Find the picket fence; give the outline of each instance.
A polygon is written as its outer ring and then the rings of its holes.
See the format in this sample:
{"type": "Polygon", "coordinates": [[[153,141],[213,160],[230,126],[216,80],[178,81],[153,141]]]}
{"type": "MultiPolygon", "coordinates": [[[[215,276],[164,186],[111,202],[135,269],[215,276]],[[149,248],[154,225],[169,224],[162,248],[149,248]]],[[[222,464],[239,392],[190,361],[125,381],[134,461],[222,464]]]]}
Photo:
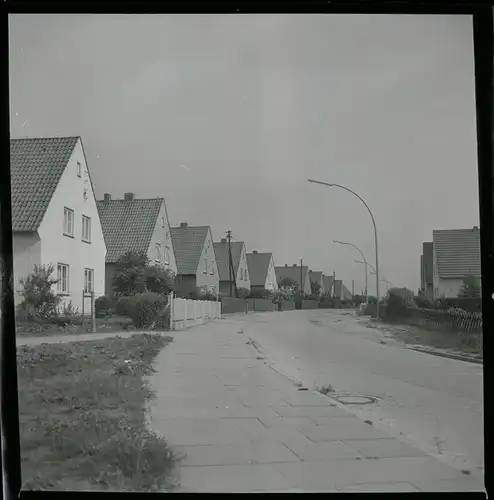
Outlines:
{"type": "Polygon", "coordinates": [[[174,297],[171,293],[169,297],[170,311],[170,326],[171,330],[178,330],[201,324],[216,319],[221,319],[221,302],[213,301],[208,301],[194,300],[174,297]]]}

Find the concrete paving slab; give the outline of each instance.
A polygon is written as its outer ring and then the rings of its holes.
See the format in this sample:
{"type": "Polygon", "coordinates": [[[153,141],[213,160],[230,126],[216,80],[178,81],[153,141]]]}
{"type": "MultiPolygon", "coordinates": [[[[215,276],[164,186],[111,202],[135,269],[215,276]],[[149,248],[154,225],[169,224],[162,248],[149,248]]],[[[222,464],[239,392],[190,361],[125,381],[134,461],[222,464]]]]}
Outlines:
{"type": "Polygon", "coordinates": [[[280,416],[287,418],[290,417],[307,417],[312,419],[312,417],[347,417],[352,418],[356,418],[348,412],[334,406],[291,406],[287,407],[272,407],[280,416]]]}
{"type": "Polygon", "coordinates": [[[296,462],[301,460],[284,445],[278,442],[268,442],[250,442],[242,446],[232,445],[187,446],[180,446],[175,448],[175,452],[184,457],[181,463],[181,467],[198,466],[240,465],[246,465],[256,463],[260,464],[267,463],[296,462]]]}
{"type": "Polygon", "coordinates": [[[443,479],[427,481],[413,481],[413,484],[420,492],[485,492],[485,484],[479,479],[471,477],[463,477],[459,479],[443,479]]]}
{"type": "Polygon", "coordinates": [[[370,439],[385,438],[389,436],[375,428],[357,419],[339,418],[327,419],[327,425],[316,425],[298,428],[302,433],[312,441],[316,442],[323,441],[339,441],[351,439],[370,439]]]}
{"type": "Polygon", "coordinates": [[[361,454],[342,441],[335,441],[314,443],[308,439],[304,441],[299,439],[287,439],[283,442],[287,447],[305,462],[326,461],[352,459],[363,458],[361,454]]]}
{"type": "Polygon", "coordinates": [[[289,484],[280,473],[276,470],[272,464],[252,464],[250,465],[212,466],[196,467],[182,467],[179,472],[180,483],[181,485],[179,491],[184,492],[208,492],[217,493],[221,492],[230,493],[255,492],[279,490],[286,490],[290,488],[289,484]]]}
{"type": "Polygon", "coordinates": [[[419,490],[409,483],[403,482],[394,482],[390,483],[365,483],[350,485],[336,486],[337,490],[343,492],[347,493],[356,492],[354,493],[369,492],[377,493],[384,492],[419,492],[419,490]]]}
{"type": "Polygon", "coordinates": [[[265,417],[259,417],[259,419],[264,426],[268,428],[282,426],[288,426],[292,427],[312,425],[315,423],[307,417],[283,417],[279,416],[273,417],[265,417]]]}
{"type": "Polygon", "coordinates": [[[328,398],[321,394],[317,392],[313,391],[297,391],[291,395],[284,398],[286,402],[292,406],[331,406],[331,402],[328,398]]]}
{"type": "Polygon", "coordinates": [[[432,479],[447,479],[460,477],[461,473],[431,457],[408,457],[399,458],[372,460],[338,460],[319,462],[306,462],[277,464],[273,465],[283,476],[289,482],[291,487],[302,488],[314,486],[332,487],[355,484],[356,480],[361,483],[411,482],[413,485],[414,481],[432,479]]]}
{"type": "Polygon", "coordinates": [[[382,439],[348,440],[347,445],[358,452],[366,458],[387,458],[400,457],[423,456],[427,456],[420,450],[410,446],[394,438],[384,438],[382,439]]]}

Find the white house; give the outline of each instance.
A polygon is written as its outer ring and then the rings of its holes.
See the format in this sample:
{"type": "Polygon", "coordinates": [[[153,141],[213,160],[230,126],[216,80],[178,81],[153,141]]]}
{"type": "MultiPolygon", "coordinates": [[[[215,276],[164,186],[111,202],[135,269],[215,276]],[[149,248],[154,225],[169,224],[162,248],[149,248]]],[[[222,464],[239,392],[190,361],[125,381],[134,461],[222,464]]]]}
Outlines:
{"type": "Polygon", "coordinates": [[[222,238],[220,242],[214,242],[214,250],[219,272],[219,280],[220,294],[226,296],[230,296],[230,283],[232,286],[232,295],[235,289],[233,283],[235,282],[237,289],[243,288],[250,291],[251,285],[250,276],[248,270],[248,265],[246,251],[244,242],[236,241],[229,244],[226,238],[222,238]],[[231,251],[231,273],[230,270],[230,249],[231,251]]]}
{"type": "Polygon", "coordinates": [[[168,270],[177,275],[177,266],[166,205],[164,198],[135,198],[134,193],[129,192],[124,194],[124,199],[112,199],[111,193],[105,193],[103,200],[97,201],[97,205],[107,247],[106,262],[106,279],[105,292],[107,296],[112,296],[113,292],[112,282],[116,263],[123,255],[129,252],[142,253],[146,254],[151,264],[168,270]]]}
{"type": "MultiPolygon", "coordinates": [[[[70,303],[81,312],[83,305],[83,293],[93,291],[96,297],[104,294],[106,246],[99,217],[90,173],[80,137],[54,137],[50,138],[31,138],[11,140],[11,176],[14,267],[14,287],[16,304],[22,302],[20,280],[32,273],[35,265],[54,265],[54,277],[59,281],[54,287],[66,306],[70,303]]],[[[85,305],[87,311],[89,304],[86,298],[85,305]]]]}
{"type": "Polygon", "coordinates": [[[251,253],[247,254],[248,269],[250,277],[251,289],[263,289],[271,291],[278,291],[278,286],[275,270],[274,261],[272,253],[267,252],[265,253],[259,253],[256,249],[251,253]]]}
{"type": "Polygon", "coordinates": [[[465,277],[472,275],[480,280],[481,276],[480,241],[480,229],[476,226],[471,229],[441,230],[433,230],[433,291],[434,299],[445,298],[456,298],[461,289],[465,277]]]}

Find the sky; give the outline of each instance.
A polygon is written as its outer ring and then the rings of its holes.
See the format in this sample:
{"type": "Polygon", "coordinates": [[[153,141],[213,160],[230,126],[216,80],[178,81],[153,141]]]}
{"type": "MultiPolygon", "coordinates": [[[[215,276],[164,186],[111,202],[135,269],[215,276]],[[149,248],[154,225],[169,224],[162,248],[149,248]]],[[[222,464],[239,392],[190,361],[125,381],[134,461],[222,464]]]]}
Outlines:
{"type": "MultiPolygon", "coordinates": [[[[432,241],[432,229],[469,228],[479,224],[477,153],[472,20],[470,16],[323,15],[11,15],[10,20],[10,70],[11,138],[81,135],[98,200],[107,192],[120,199],[128,190],[140,198],[165,197],[171,224],[210,225],[216,242],[231,228],[234,239],[245,242],[247,251],[272,252],[276,266],[304,262],[310,269],[336,275],[351,291],[353,279],[356,293],[363,289],[365,273],[357,249],[333,243],[334,239],[355,244],[375,266],[374,233],[370,215],[359,199],[344,190],[307,183],[308,178],[345,185],[363,197],[374,214],[379,240],[379,265],[382,276],[394,285],[418,290],[420,283],[420,258],[423,241],[432,241]]],[[[375,294],[375,276],[369,276],[369,293],[375,294]]]]}

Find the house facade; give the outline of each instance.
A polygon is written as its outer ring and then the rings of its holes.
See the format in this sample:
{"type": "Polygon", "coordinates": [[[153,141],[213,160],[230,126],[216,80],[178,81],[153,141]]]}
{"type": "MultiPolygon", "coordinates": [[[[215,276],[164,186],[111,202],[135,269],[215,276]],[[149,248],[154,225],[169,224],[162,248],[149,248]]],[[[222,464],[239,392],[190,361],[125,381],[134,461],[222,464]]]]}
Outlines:
{"type": "Polygon", "coordinates": [[[233,296],[235,292],[234,282],[236,284],[237,290],[241,288],[251,291],[251,282],[248,267],[247,256],[244,242],[231,242],[230,245],[225,237],[219,242],[213,243],[219,274],[219,291],[222,296],[233,296]],[[232,269],[230,274],[230,247],[231,253],[232,269]]]}
{"type": "Polygon", "coordinates": [[[318,294],[319,296],[323,296],[325,292],[324,291],[324,286],[323,273],[320,271],[314,271],[310,270],[309,272],[309,276],[310,282],[316,284],[319,288],[318,294]]]}
{"type": "Polygon", "coordinates": [[[256,289],[263,289],[271,291],[278,291],[278,285],[275,270],[274,259],[272,253],[266,252],[259,252],[253,249],[252,253],[248,253],[247,255],[248,270],[250,278],[251,290],[256,289]]]}
{"type": "Polygon", "coordinates": [[[171,234],[177,266],[177,276],[175,282],[175,288],[178,294],[187,295],[194,292],[209,293],[216,295],[219,293],[219,273],[214,248],[211,228],[208,226],[189,226],[187,222],[182,222],[179,227],[171,227],[171,234]]]}
{"type": "Polygon", "coordinates": [[[303,294],[307,295],[311,295],[311,287],[309,275],[309,270],[307,266],[299,266],[294,263],[291,267],[286,264],[283,266],[276,266],[275,268],[276,276],[278,284],[285,278],[291,279],[297,284],[299,289],[301,288],[301,282],[303,294]]]}
{"type": "Polygon", "coordinates": [[[177,275],[177,267],[171,235],[171,230],[167,214],[165,198],[136,199],[134,193],[127,192],[122,199],[112,199],[111,193],[105,193],[103,200],[99,200],[97,204],[107,248],[105,267],[105,294],[110,297],[114,294],[112,283],[116,264],[120,258],[128,252],[143,253],[148,257],[150,264],[170,271],[173,275],[177,275]]]}
{"type": "Polygon", "coordinates": [[[81,138],[77,137],[13,139],[10,144],[11,148],[12,217],[14,265],[14,290],[16,306],[22,301],[20,280],[32,273],[35,265],[52,265],[54,269],[53,277],[58,280],[54,288],[65,306],[72,305],[77,311],[89,311],[90,304],[87,294],[94,291],[95,297],[104,295],[106,246],[97,207],[89,168],[87,164],[81,138]]]}
{"type": "Polygon", "coordinates": [[[471,275],[480,280],[481,279],[480,244],[480,229],[475,225],[472,229],[438,230],[433,230],[433,295],[434,299],[457,297],[463,285],[463,281],[467,276],[471,275]]]}

